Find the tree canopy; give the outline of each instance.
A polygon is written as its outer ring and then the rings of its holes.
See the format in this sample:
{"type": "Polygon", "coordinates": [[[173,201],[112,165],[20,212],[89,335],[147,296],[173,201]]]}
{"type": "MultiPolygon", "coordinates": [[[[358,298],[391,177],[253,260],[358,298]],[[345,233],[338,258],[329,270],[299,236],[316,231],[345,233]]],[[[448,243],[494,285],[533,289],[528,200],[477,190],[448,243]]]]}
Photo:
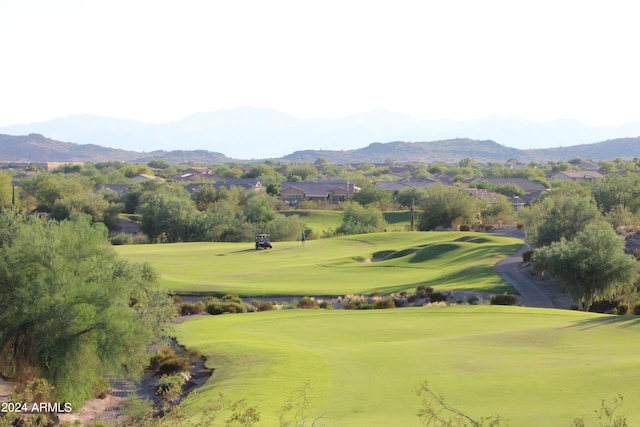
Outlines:
{"type": "Polygon", "coordinates": [[[637,277],[637,263],[634,258],[624,253],[624,243],[609,224],[603,221],[597,221],[589,224],[570,241],[563,237],[558,241],[536,250],[534,256],[536,263],[537,269],[547,271],[554,277],[562,281],[565,290],[574,302],[583,310],[588,311],[593,302],[597,299],[612,297],[621,291],[632,286],[634,281],[637,277]]]}
{"type": "Polygon", "coordinates": [[[104,385],[107,377],[137,377],[148,361],[146,350],[148,344],[161,338],[170,319],[176,314],[171,301],[157,286],[156,277],[147,265],[132,264],[118,258],[106,238],[106,228],[101,225],[91,225],[88,216],[74,215],[72,220],[59,221],[23,216],[5,210],[0,217],[0,287],[3,297],[0,301],[0,378],[20,384],[36,378],[44,378],[55,387],[53,398],[77,405],[94,396],[95,390],[104,385]]]}
{"type": "Polygon", "coordinates": [[[453,186],[446,186],[442,184],[435,184],[428,187],[425,191],[421,206],[423,212],[420,218],[419,225],[419,230],[433,230],[439,227],[451,227],[454,221],[459,220],[469,223],[473,220],[477,212],[476,200],[471,197],[465,191],[453,186]]]}

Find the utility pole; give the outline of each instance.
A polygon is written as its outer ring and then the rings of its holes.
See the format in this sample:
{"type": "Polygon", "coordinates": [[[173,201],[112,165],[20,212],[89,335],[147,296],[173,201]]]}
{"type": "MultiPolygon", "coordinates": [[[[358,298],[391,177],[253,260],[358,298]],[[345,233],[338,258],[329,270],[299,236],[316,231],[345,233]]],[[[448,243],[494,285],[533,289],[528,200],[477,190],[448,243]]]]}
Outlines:
{"type": "Polygon", "coordinates": [[[414,204],[415,204],[415,200],[416,199],[412,198],[412,204],[410,208],[410,231],[414,231],[414,213],[415,209],[414,204]]]}

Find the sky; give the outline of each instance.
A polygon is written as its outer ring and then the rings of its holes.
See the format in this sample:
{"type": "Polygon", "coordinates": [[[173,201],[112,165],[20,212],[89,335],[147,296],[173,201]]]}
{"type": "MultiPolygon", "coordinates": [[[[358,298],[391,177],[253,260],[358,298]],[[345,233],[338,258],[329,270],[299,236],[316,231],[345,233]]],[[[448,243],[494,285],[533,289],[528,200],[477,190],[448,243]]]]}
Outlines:
{"type": "Polygon", "coordinates": [[[248,106],[272,108],[300,118],[337,118],[379,109],[407,114],[416,118],[468,120],[495,115],[545,122],[557,119],[575,119],[589,125],[611,126],[640,121],[640,61],[637,55],[637,5],[632,1],[462,0],[458,1],[260,0],[173,0],[0,0],[0,126],[46,121],[78,113],[130,119],[146,123],[166,123],[197,113],[248,106]]]}

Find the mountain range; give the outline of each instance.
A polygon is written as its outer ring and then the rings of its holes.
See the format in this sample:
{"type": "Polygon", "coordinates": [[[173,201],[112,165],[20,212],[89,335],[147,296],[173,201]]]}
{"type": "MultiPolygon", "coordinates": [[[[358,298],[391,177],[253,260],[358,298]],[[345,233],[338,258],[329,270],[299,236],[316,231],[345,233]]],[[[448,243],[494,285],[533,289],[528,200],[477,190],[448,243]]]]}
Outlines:
{"type": "MultiPolygon", "coordinates": [[[[461,140],[492,141],[506,149],[525,150],[530,156],[537,157],[541,148],[567,149],[628,137],[634,138],[640,135],[640,122],[614,127],[588,126],[576,121],[562,120],[540,123],[517,118],[488,117],[483,119],[465,121],[443,120],[419,120],[407,115],[380,110],[337,119],[301,119],[272,109],[242,107],[195,114],[179,120],[161,124],[143,123],[131,120],[85,115],[75,115],[44,122],[0,127],[0,134],[17,136],[21,135],[40,134],[57,141],[65,141],[83,145],[92,145],[142,153],[161,151],[171,152],[175,150],[213,152],[228,158],[248,160],[286,157],[300,151],[357,151],[376,143],[403,142],[420,144],[430,141],[461,140]]],[[[603,150],[604,159],[629,156],[640,156],[640,151],[626,154],[603,150]]]]}
{"type": "MultiPolygon", "coordinates": [[[[527,162],[565,161],[577,158],[596,160],[604,160],[618,158],[629,159],[640,157],[640,138],[626,138],[562,148],[523,150],[503,146],[491,140],[459,139],[425,142],[405,142],[373,143],[363,148],[352,150],[301,150],[274,160],[297,162],[312,162],[321,157],[332,163],[343,164],[365,162],[381,163],[391,159],[397,162],[421,162],[425,163],[442,162],[456,162],[464,158],[471,158],[476,161],[489,162],[504,162],[511,159],[527,162]]],[[[234,161],[239,159],[232,159],[220,153],[203,150],[157,150],[146,153],[105,147],[94,144],[80,144],[61,142],[36,134],[22,136],[0,135],[0,161],[57,162],[86,162],[124,161],[136,163],[147,163],[154,159],[163,160],[171,164],[187,163],[198,164],[220,164],[234,161]]]]}

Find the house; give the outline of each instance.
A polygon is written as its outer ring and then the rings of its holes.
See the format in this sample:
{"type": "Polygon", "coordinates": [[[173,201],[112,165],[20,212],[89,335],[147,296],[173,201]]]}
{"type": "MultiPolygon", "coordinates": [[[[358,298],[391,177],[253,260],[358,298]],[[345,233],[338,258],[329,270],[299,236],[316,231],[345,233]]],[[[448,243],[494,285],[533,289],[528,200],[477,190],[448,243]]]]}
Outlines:
{"type": "Polygon", "coordinates": [[[280,186],[280,198],[285,201],[291,204],[295,204],[302,201],[326,201],[332,203],[340,203],[349,200],[351,196],[361,189],[346,180],[319,180],[321,181],[297,182],[283,182],[280,186]]]}
{"type": "Polygon", "coordinates": [[[525,178],[505,178],[479,177],[481,178],[476,178],[468,183],[471,184],[481,182],[487,182],[495,186],[512,184],[518,187],[523,191],[528,194],[533,193],[539,193],[545,191],[546,187],[541,183],[536,181],[532,181],[525,178]]]}
{"type": "Polygon", "coordinates": [[[211,182],[188,184],[183,188],[191,194],[193,194],[195,191],[203,186],[212,186],[217,189],[218,188],[224,187],[228,189],[235,186],[236,187],[258,191],[263,191],[264,188],[260,182],[255,179],[233,179],[223,178],[217,177],[214,181],[212,178],[211,182]]]}
{"type": "Polygon", "coordinates": [[[562,171],[558,172],[550,177],[551,180],[558,179],[558,180],[578,182],[584,181],[588,181],[594,183],[595,181],[604,177],[605,176],[596,171],[562,171]]]}
{"type": "Polygon", "coordinates": [[[151,180],[159,180],[157,181],[162,182],[166,181],[164,178],[158,177],[154,175],[144,174],[138,174],[129,179],[134,182],[143,182],[151,180]]]}
{"type": "Polygon", "coordinates": [[[419,179],[409,179],[405,180],[385,181],[378,181],[374,183],[374,186],[384,190],[391,191],[395,194],[404,189],[409,188],[426,188],[436,183],[436,181],[430,179],[423,178],[419,179]]]}

